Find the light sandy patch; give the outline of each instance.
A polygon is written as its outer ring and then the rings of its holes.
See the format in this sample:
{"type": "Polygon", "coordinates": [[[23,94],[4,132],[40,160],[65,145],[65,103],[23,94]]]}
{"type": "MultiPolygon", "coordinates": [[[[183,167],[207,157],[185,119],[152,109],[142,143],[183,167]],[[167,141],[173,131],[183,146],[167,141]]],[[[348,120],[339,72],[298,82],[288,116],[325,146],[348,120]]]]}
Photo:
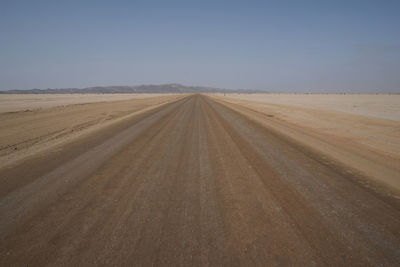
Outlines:
{"type": "Polygon", "coordinates": [[[0,113],[5,112],[12,112],[24,110],[29,110],[46,108],[76,104],[100,102],[104,102],[134,99],[144,99],[161,96],[166,94],[19,94],[0,94],[0,113]]]}
{"type": "Polygon", "coordinates": [[[310,108],[321,110],[327,110],[343,112],[353,114],[387,119],[400,121],[400,94],[228,94],[229,98],[244,100],[254,101],[262,103],[293,106],[299,107],[310,108]]]}

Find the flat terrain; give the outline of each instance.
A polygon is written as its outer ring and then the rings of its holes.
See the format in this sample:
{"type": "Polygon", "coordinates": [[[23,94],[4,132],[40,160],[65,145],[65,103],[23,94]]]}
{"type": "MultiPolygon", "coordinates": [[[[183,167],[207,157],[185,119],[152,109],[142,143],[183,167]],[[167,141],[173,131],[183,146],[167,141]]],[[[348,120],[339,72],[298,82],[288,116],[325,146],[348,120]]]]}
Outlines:
{"type": "Polygon", "coordinates": [[[275,131],[324,155],[370,178],[367,182],[373,187],[386,185],[390,188],[400,189],[400,95],[380,95],[358,94],[343,95],[339,94],[230,94],[225,96],[217,95],[212,96],[241,113],[257,123],[275,131]],[[372,184],[376,182],[381,185],[372,184]]]}
{"type": "Polygon", "coordinates": [[[353,114],[386,119],[400,121],[400,94],[286,94],[228,94],[227,96],[233,99],[246,100],[259,103],[300,107],[303,108],[309,108],[317,110],[324,110],[342,112],[353,114]]]}
{"type": "MultiPolygon", "coordinates": [[[[400,262],[400,201],[395,187],[387,191],[391,184],[356,169],[353,161],[346,165],[318,148],[334,145],[319,137],[325,133],[317,127],[296,125],[284,107],[250,106],[249,102],[221,96],[172,96],[152,102],[111,102],[110,112],[122,107],[130,108],[108,123],[101,122],[88,125],[86,134],[72,135],[69,140],[42,150],[37,148],[38,144],[26,142],[27,135],[13,139],[12,134],[4,135],[9,140],[19,140],[27,145],[22,149],[6,140],[2,145],[7,150],[1,157],[9,160],[0,170],[0,266],[42,266],[46,265],[77,266],[269,266],[273,265],[322,266],[397,266],[400,262]],[[11,156],[30,149],[35,150],[27,157],[11,156]],[[385,189],[365,181],[373,179],[386,184],[385,189]]],[[[63,107],[54,120],[73,126],[73,121],[91,112],[93,119],[104,116],[97,112],[107,103],[82,104],[83,110],[70,115],[77,105],[63,107]],[[100,105],[91,111],[91,105],[100,105]]],[[[23,112],[1,114],[1,133],[21,127],[40,123],[43,119],[32,120],[23,112]],[[25,118],[25,124],[11,124],[11,114],[16,119],[25,118]]],[[[345,123],[332,119],[336,124],[332,128],[333,136],[325,139],[341,140],[340,132],[345,123]]],[[[59,108],[51,108],[32,112],[39,117],[51,114],[59,108]]],[[[384,177],[396,180],[400,173],[394,166],[384,177]]],[[[386,120],[381,129],[398,126],[398,122],[386,120]]],[[[351,151],[345,153],[349,160],[355,159],[351,151]]],[[[383,169],[387,166],[377,160],[376,165],[383,169]]],[[[390,164],[398,161],[393,155],[390,164]]],[[[387,157],[379,152],[377,158],[387,157]]],[[[54,136],[55,141],[65,136],[54,136]]],[[[357,153],[366,153],[361,147],[357,153]]],[[[392,154],[399,153],[394,147],[392,154]]],[[[304,122],[310,118],[304,115],[304,122]]]]}
{"type": "Polygon", "coordinates": [[[156,96],[160,96],[165,97],[165,94],[0,94],[0,113],[7,112],[26,111],[67,105],[88,103],[118,101],[118,100],[141,99],[153,98],[156,96]]]}
{"type": "MultiPolygon", "coordinates": [[[[51,148],[58,147],[82,135],[90,133],[125,118],[166,103],[184,97],[181,95],[154,95],[150,96],[136,95],[123,95],[127,100],[113,101],[105,101],[104,95],[81,95],[81,99],[78,98],[79,95],[74,95],[70,100],[69,96],[61,95],[56,96],[52,95],[50,103],[55,107],[49,108],[48,96],[45,96],[41,99],[35,95],[37,108],[20,112],[8,112],[0,113],[0,123],[1,127],[0,136],[0,167],[12,163],[51,148]],[[74,103],[71,105],[65,105],[67,100],[74,103]],[[86,104],[77,104],[79,101],[86,102],[86,104]]],[[[23,106],[27,98],[20,98],[11,101],[16,109],[18,105],[23,106]]],[[[117,98],[118,100],[118,95],[110,95],[110,100],[117,98]]]]}

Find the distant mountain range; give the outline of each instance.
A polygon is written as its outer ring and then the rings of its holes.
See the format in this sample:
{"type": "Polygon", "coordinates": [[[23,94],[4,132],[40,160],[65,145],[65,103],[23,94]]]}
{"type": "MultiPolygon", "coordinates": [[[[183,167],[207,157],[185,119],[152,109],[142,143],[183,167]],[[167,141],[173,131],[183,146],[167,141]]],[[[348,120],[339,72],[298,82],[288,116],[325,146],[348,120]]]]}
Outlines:
{"type": "Polygon", "coordinates": [[[161,85],[150,85],[128,86],[101,86],[82,88],[72,88],[50,89],[38,89],[20,90],[16,90],[0,91],[0,94],[80,94],[87,94],[91,93],[104,94],[127,93],[220,93],[224,92],[235,93],[254,93],[258,91],[252,90],[240,90],[224,89],[208,87],[196,86],[187,86],[179,84],[163,84],[161,85]]]}

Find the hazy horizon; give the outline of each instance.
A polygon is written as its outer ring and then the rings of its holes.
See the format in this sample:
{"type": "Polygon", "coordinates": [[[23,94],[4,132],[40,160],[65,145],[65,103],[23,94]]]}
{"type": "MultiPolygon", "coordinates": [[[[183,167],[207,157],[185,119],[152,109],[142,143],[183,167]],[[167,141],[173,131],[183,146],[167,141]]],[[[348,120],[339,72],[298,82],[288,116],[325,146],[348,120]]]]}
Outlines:
{"type": "Polygon", "coordinates": [[[0,90],[62,88],[82,88],[96,86],[159,84],[177,83],[192,86],[200,86],[233,89],[245,89],[275,92],[358,93],[400,93],[400,1],[349,1],[238,1],[109,1],[2,1],[0,13],[0,90]]]}
{"type": "MultiPolygon", "coordinates": [[[[68,87],[46,88],[39,88],[17,89],[12,89],[0,90],[1,92],[13,91],[17,90],[18,91],[43,90],[49,90],[78,89],[83,89],[101,87],[105,88],[112,87],[129,87],[152,86],[159,86],[175,84],[185,87],[203,87],[208,88],[219,89],[219,92],[223,92],[223,90],[228,90],[225,92],[229,93],[229,89],[236,93],[240,93],[237,91],[243,91],[243,93],[257,93],[282,94],[344,94],[400,94],[400,91],[382,91],[378,92],[359,91],[331,90],[328,91],[324,90],[301,90],[297,91],[293,90],[292,91],[278,90],[272,90],[245,88],[227,88],[208,86],[177,83],[155,84],[148,84],[119,85],[116,84],[112,85],[98,85],[83,87],[68,87]]],[[[115,93],[118,94],[125,94],[123,93],[115,93]]],[[[104,94],[103,92],[98,94],[104,94]]]]}

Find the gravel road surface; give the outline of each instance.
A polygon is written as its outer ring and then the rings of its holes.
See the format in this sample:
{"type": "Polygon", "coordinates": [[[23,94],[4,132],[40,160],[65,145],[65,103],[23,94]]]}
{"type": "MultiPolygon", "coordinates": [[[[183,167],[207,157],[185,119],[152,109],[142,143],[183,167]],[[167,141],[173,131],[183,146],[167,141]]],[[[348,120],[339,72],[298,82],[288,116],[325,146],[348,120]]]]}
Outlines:
{"type": "Polygon", "coordinates": [[[255,123],[232,109],[205,96],[192,95],[149,111],[72,143],[59,150],[32,158],[18,165],[0,170],[0,266],[274,266],[279,265],[316,266],[395,266],[400,264],[400,203],[398,199],[383,195],[365,187],[359,182],[362,177],[291,140],[255,123]]]}

